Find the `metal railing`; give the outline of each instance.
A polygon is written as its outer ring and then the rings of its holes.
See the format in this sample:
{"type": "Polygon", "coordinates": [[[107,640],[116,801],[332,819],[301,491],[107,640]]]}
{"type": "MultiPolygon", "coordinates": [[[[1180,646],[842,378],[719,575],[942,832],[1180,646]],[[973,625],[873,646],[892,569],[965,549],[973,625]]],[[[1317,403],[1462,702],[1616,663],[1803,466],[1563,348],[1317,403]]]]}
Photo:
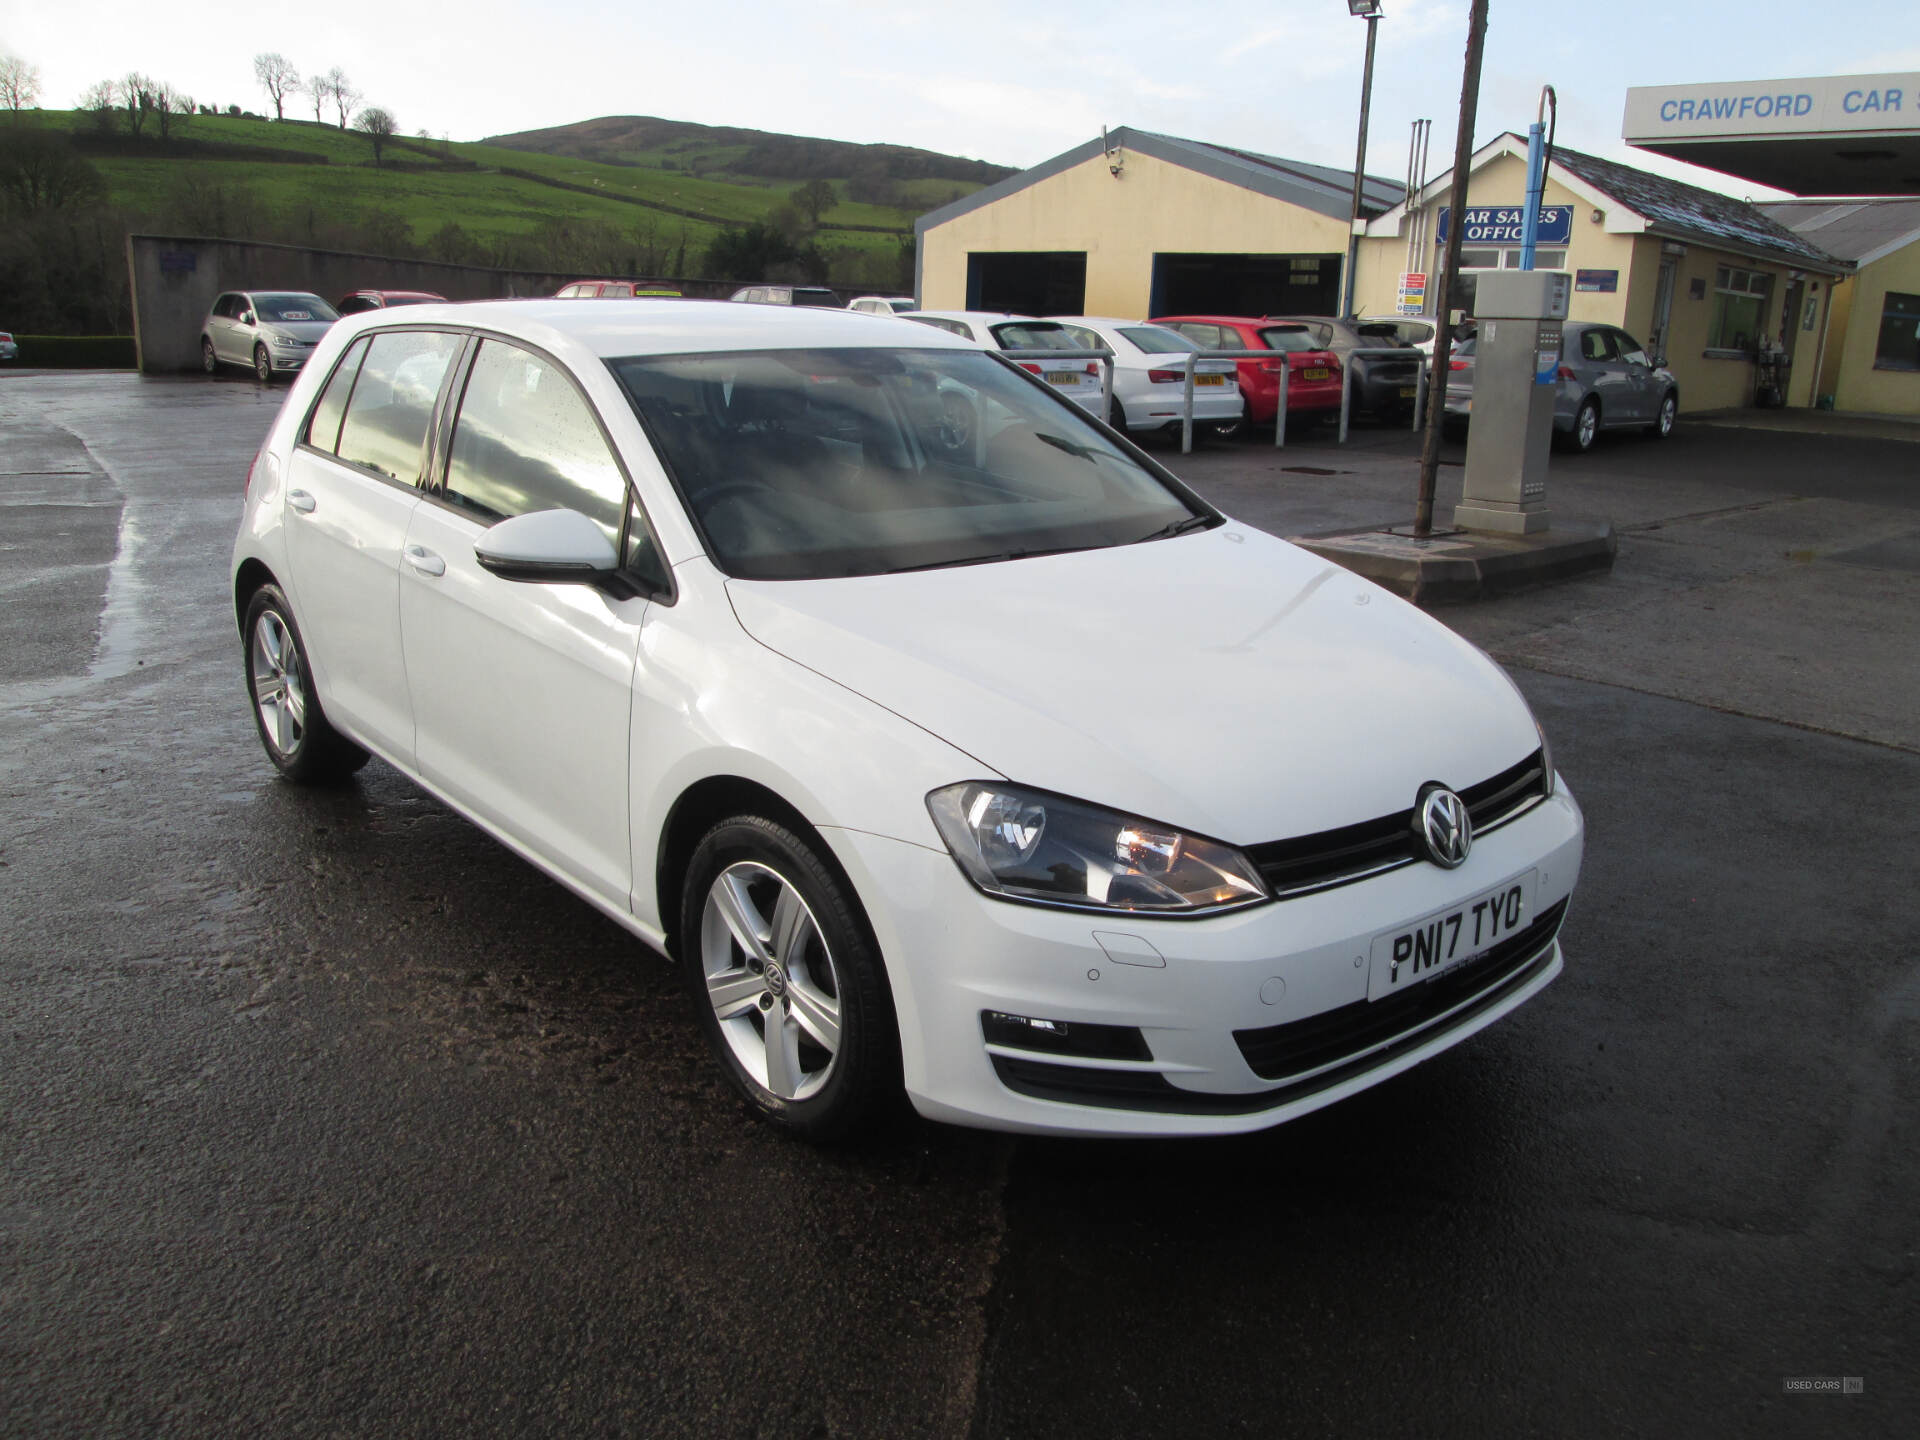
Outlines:
{"type": "MultiPolygon", "coordinates": [[[[1254,350],[1221,350],[1196,351],[1188,355],[1183,365],[1184,375],[1182,414],[1182,454],[1192,453],[1195,363],[1204,360],[1273,360],[1276,352],[1270,349],[1254,350]]],[[[1275,420],[1275,447],[1284,446],[1289,370],[1282,353],[1279,371],[1279,390],[1275,420]]],[[[1245,400],[1245,388],[1240,386],[1243,403],[1243,423],[1251,424],[1251,416],[1245,400]]],[[[1238,384],[1237,365],[1235,375],[1238,384]]]]}
{"type": "Polygon", "coordinates": [[[1352,362],[1358,359],[1375,358],[1409,359],[1413,355],[1418,354],[1412,424],[1410,428],[1417,432],[1422,426],[1424,403],[1431,360],[1422,353],[1410,351],[1408,347],[1358,348],[1345,355],[1342,365],[1342,387],[1338,436],[1339,443],[1345,443],[1348,437],[1354,367],[1352,362]]]}

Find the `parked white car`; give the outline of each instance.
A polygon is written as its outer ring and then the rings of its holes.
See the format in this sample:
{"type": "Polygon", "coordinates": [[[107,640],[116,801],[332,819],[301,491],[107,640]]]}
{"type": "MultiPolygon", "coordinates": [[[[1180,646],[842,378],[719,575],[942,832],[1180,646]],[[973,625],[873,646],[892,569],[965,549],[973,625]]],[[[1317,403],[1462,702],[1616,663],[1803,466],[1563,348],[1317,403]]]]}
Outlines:
{"type": "Polygon", "coordinates": [[[1433,318],[1397,315],[1362,316],[1353,322],[1357,326],[1373,327],[1392,326],[1392,335],[1381,331],[1372,336],[1383,344],[1396,344],[1420,350],[1430,361],[1434,354],[1436,322],[1433,318]]]}
{"type": "MultiPolygon", "coordinates": [[[[1112,349],[1114,369],[1108,419],[1115,428],[1138,431],[1182,428],[1187,358],[1200,347],[1180,333],[1144,322],[1105,317],[1055,316],[1083,347],[1112,349]]],[[[1245,404],[1239,388],[1237,361],[1195,361],[1193,412],[1196,429],[1223,438],[1234,435],[1244,424],[1245,404]]]]}
{"type": "Polygon", "coordinates": [[[377,755],[678,964],[724,1073],[768,1119],[808,1137],[847,1133],[906,1095],[926,1117],[1030,1132],[1163,1135],[1252,1131],[1331,1103],[1446,1049],[1523,1004],[1561,971],[1558,932],[1581,865],[1583,822],[1520,692],[1487,656],[1426,615],[1354,575],[1222,514],[1003,357],[955,339],[840,312],[663,301],[644,307],[533,300],[373,311],[336,326],[290,391],[251,468],[230,576],[253,713],[268,758],[291,781],[338,779],[377,755]],[[937,402],[957,389],[989,420],[956,441],[937,402]]]}
{"type": "Polygon", "coordinates": [[[249,366],[263,383],[270,383],[275,375],[301,370],[322,338],[341,316],[329,303],[312,293],[279,291],[235,291],[219,295],[203,323],[201,340],[202,370],[212,376],[221,363],[249,366]]]}
{"type": "MultiPolygon", "coordinates": [[[[1011,353],[1036,350],[1073,350],[1085,348],[1059,321],[997,312],[909,310],[899,316],[971,341],[982,347],[1011,353]]],[[[1102,413],[1103,367],[1099,360],[1017,361],[1023,369],[1042,378],[1092,414],[1102,413]]]]}
{"type": "Polygon", "coordinates": [[[850,301],[847,308],[856,312],[880,315],[893,315],[915,309],[915,301],[910,297],[861,296],[850,301]]]}

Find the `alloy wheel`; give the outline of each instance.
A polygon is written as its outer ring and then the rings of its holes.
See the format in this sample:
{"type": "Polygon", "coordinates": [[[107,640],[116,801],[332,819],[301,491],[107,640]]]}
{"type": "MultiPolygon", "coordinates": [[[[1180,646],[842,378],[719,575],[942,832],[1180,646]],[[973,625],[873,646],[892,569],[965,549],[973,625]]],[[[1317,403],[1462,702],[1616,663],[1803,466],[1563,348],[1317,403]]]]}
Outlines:
{"type": "Polygon", "coordinates": [[[1676,400],[1670,395],[1662,399],[1658,417],[1659,433],[1664,436],[1673,431],[1677,410],[1676,400]]]}
{"type": "Polygon", "coordinates": [[[263,345],[255,348],[254,359],[254,367],[256,376],[262,383],[271,383],[272,377],[272,369],[270,357],[263,345]]]}
{"type": "Polygon", "coordinates": [[[283,618],[272,609],[261,611],[255,625],[250,648],[250,678],[264,733],[280,755],[290,756],[297,751],[306,733],[307,697],[297,648],[283,618]]]}
{"type": "Polygon", "coordinates": [[[840,1053],[842,1032],[840,979],[817,919],[794,885],[774,870],[756,861],[738,861],[720,872],[709,887],[702,918],[700,945],[706,991],[725,1040],[740,1066],[755,1083],[782,1100],[801,1101],[818,1094],[832,1075],[840,1053]]]}
{"type": "Polygon", "coordinates": [[[1582,407],[1577,420],[1578,446],[1582,451],[1590,448],[1596,438],[1598,425],[1598,414],[1594,406],[1590,403],[1582,407]]]}

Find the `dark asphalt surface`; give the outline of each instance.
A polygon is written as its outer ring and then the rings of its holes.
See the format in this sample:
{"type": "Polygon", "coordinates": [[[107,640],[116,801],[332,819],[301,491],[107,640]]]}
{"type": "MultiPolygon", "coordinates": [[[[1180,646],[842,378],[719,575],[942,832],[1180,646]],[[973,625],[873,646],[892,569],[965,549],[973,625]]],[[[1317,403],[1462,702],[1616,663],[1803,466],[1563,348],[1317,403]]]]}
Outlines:
{"type": "MultiPolygon", "coordinates": [[[[247,462],[279,396],[236,382],[18,377],[0,390],[0,1435],[43,1436],[690,1434],[734,1436],[1706,1435],[1910,1433],[1916,1398],[1920,979],[1912,855],[1920,757],[1602,685],[1521,672],[1590,820],[1587,872],[1566,931],[1568,972],[1527,1010],[1435,1061],[1343,1105],[1250,1140],[1146,1145],[1013,1140],[915,1123],[864,1150],[819,1153],[775,1139],[728,1098],[673,976],[620,931],[376,762],[348,789],[302,792],[273,780],[248,721],[224,572],[247,462]],[[1783,1395],[1786,1375],[1861,1375],[1861,1396],[1783,1395]]],[[[1794,485],[1781,437],[1714,431],[1714,461],[1744,485],[1794,485]]],[[[1891,461],[1854,456],[1820,484],[1884,490],[1891,461]]],[[[1607,462],[1685,465],[1687,435],[1607,462]]]]}

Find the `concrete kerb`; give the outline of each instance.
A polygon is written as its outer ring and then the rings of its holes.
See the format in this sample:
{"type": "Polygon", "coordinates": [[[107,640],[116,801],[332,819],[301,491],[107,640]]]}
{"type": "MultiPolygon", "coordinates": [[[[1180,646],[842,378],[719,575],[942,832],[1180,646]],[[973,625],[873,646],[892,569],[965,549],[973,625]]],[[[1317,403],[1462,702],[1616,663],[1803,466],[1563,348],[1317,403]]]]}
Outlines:
{"type": "Polygon", "coordinates": [[[1526,537],[1463,531],[1438,531],[1430,538],[1417,538],[1406,525],[1353,529],[1287,537],[1294,543],[1423,606],[1456,604],[1612,570],[1619,542],[1611,522],[1572,522],[1526,537]]]}

